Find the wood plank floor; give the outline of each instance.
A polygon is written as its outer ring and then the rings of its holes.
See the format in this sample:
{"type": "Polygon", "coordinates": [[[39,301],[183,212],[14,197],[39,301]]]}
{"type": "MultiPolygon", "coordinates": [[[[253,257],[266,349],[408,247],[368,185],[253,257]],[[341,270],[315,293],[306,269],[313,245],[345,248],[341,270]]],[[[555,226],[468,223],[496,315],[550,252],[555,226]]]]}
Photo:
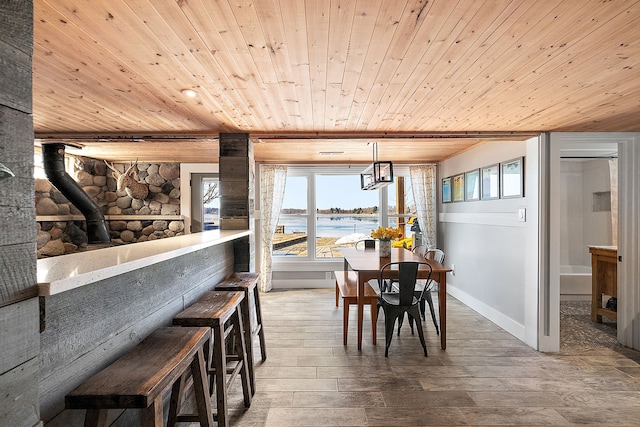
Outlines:
{"type": "Polygon", "coordinates": [[[571,348],[552,355],[536,352],[453,298],[448,297],[448,343],[446,351],[439,349],[439,339],[430,320],[425,323],[429,356],[423,357],[417,335],[412,337],[406,321],[400,337],[393,337],[388,359],[384,357],[384,316],[378,319],[378,346],[371,345],[369,313],[366,309],[364,345],[361,353],[356,349],[355,306],[351,312],[349,343],[345,348],[342,343],[342,307],[336,308],[333,289],[275,291],[261,295],[269,360],[256,363],[256,393],[251,407],[244,411],[240,390],[234,386],[230,403],[233,426],[491,426],[495,425],[558,426],[569,425],[640,426],[640,353],[623,348],[571,348]]]}

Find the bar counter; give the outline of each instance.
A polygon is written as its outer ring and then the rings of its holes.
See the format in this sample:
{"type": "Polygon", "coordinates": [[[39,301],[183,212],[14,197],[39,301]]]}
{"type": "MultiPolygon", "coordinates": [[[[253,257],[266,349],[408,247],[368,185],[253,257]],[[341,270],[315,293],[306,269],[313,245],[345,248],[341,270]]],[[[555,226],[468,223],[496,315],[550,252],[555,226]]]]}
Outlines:
{"type": "Polygon", "coordinates": [[[158,263],[209,247],[250,235],[253,231],[247,230],[213,230],[204,232],[150,241],[116,246],[37,260],[37,279],[40,296],[50,296],[81,287],[105,279],[158,263]]]}

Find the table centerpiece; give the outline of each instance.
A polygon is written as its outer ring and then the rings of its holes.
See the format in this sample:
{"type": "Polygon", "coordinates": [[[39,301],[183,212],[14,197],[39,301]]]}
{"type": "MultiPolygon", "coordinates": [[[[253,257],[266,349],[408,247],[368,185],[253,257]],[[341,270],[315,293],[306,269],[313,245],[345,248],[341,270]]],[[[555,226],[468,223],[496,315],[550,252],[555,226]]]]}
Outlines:
{"type": "Polygon", "coordinates": [[[402,233],[399,227],[379,227],[371,231],[371,237],[379,241],[378,245],[379,255],[382,258],[389,258],[391,255],[391,241],[398,239],[402,237],[402,233]]]}

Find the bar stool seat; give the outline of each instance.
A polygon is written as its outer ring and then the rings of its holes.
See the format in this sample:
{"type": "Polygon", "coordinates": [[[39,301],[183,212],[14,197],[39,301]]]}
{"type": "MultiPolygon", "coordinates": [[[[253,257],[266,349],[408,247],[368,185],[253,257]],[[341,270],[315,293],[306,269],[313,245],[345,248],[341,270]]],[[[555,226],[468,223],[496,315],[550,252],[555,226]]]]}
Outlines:
{"type": "Polygon", "coordinates": [[[211,332],[205,328],[183,328],[165,327],[154,331],[135,347],[120,358],[85,381],[65,397],[65,405],[67,409],[86,409],[84,426],[105,427],[107,423],[107,410],[112,409],[138,408],[142,410],[142,424],[146,427],[163,427],[163,393],[172,387],[170,412],[167,425],[171,427],[178,422],[199,422],[201,426],[213,427],[210,399],[207,388],[204,351],[210,347],[211,332]],[[182,387],[187,376],[192,376],[197,407],[197,414],[178,414],[184,391],[182,387]]]}
{"type": "Polygon", "coordinates": [[[206,293],[197,301],[174,317],[173,324],[180,326],[210,326],[213,336],[213,351],[207,359],[209,363],[208,371],[210,375],[210,394],[215,389],[217,405],[217,413],[213,415],[219,426],[229,426],[228,407],[228,391],[238,374],[240,374],[244,398],[244,404],[246,408],[250,407],[252,394],[249,382],[248,361],[243,329],[241,310],[241,304],[244,299],[244,292],[220,292],[215,290],[206,293]],[[227,348],[231,349],[236,348],[233,352],[227,353],[227,348]]]}
{"type": "Polygon", "coordinates": [[[259,291],[257,285],[260,277],[259,273],[251,272],[237,272],[232,274],[229,278],[215,286],[215,291],[240,291],[244,293],[245,297],[242,304],[242,311],[245,341],[247,345],[247,354],[249,361],[249,371],[252,394],[256,393],[253,361],[254,357],[253,341],[257,335],[259,338],[262,361],[266,361],[267,357],[266,349],[266,345],[262,321],[259,291]],[[253,300],[255,311],[255,325],[251,321],[251,294],[253,294],[253,300]]]}

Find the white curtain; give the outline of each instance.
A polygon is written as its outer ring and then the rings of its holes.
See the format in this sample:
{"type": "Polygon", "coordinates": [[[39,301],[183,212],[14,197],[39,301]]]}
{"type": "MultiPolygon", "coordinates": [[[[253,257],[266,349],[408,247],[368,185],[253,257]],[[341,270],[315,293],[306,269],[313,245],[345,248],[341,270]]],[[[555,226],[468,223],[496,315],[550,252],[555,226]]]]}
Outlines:
{"type": "Polygon", "coordinates": [[[610,159],[609,162],[610,175],[611,197],[611,209],[612,231],[612,245],[617,247],[618,243],[618,158],[614,159],[610,159]]]}
{"type": "Polygon", "coordinates": [[[260,182],[260,208],[261,218],[260,241],[262,242],[261,253],[261,274],[260,291],[267,292],[272,289],[272,266],[273,238],[282,206],[285,189],[287,170],[287,166],[279,165],[261,165],[260,182]]]}
{"type": "Polygon", "coordinates": [[[425,244],[431,249],[437,247],[436,232],[436,165],[419,165],[410,167],[410,176],[419,224],[425,240],[425,244]]]}

